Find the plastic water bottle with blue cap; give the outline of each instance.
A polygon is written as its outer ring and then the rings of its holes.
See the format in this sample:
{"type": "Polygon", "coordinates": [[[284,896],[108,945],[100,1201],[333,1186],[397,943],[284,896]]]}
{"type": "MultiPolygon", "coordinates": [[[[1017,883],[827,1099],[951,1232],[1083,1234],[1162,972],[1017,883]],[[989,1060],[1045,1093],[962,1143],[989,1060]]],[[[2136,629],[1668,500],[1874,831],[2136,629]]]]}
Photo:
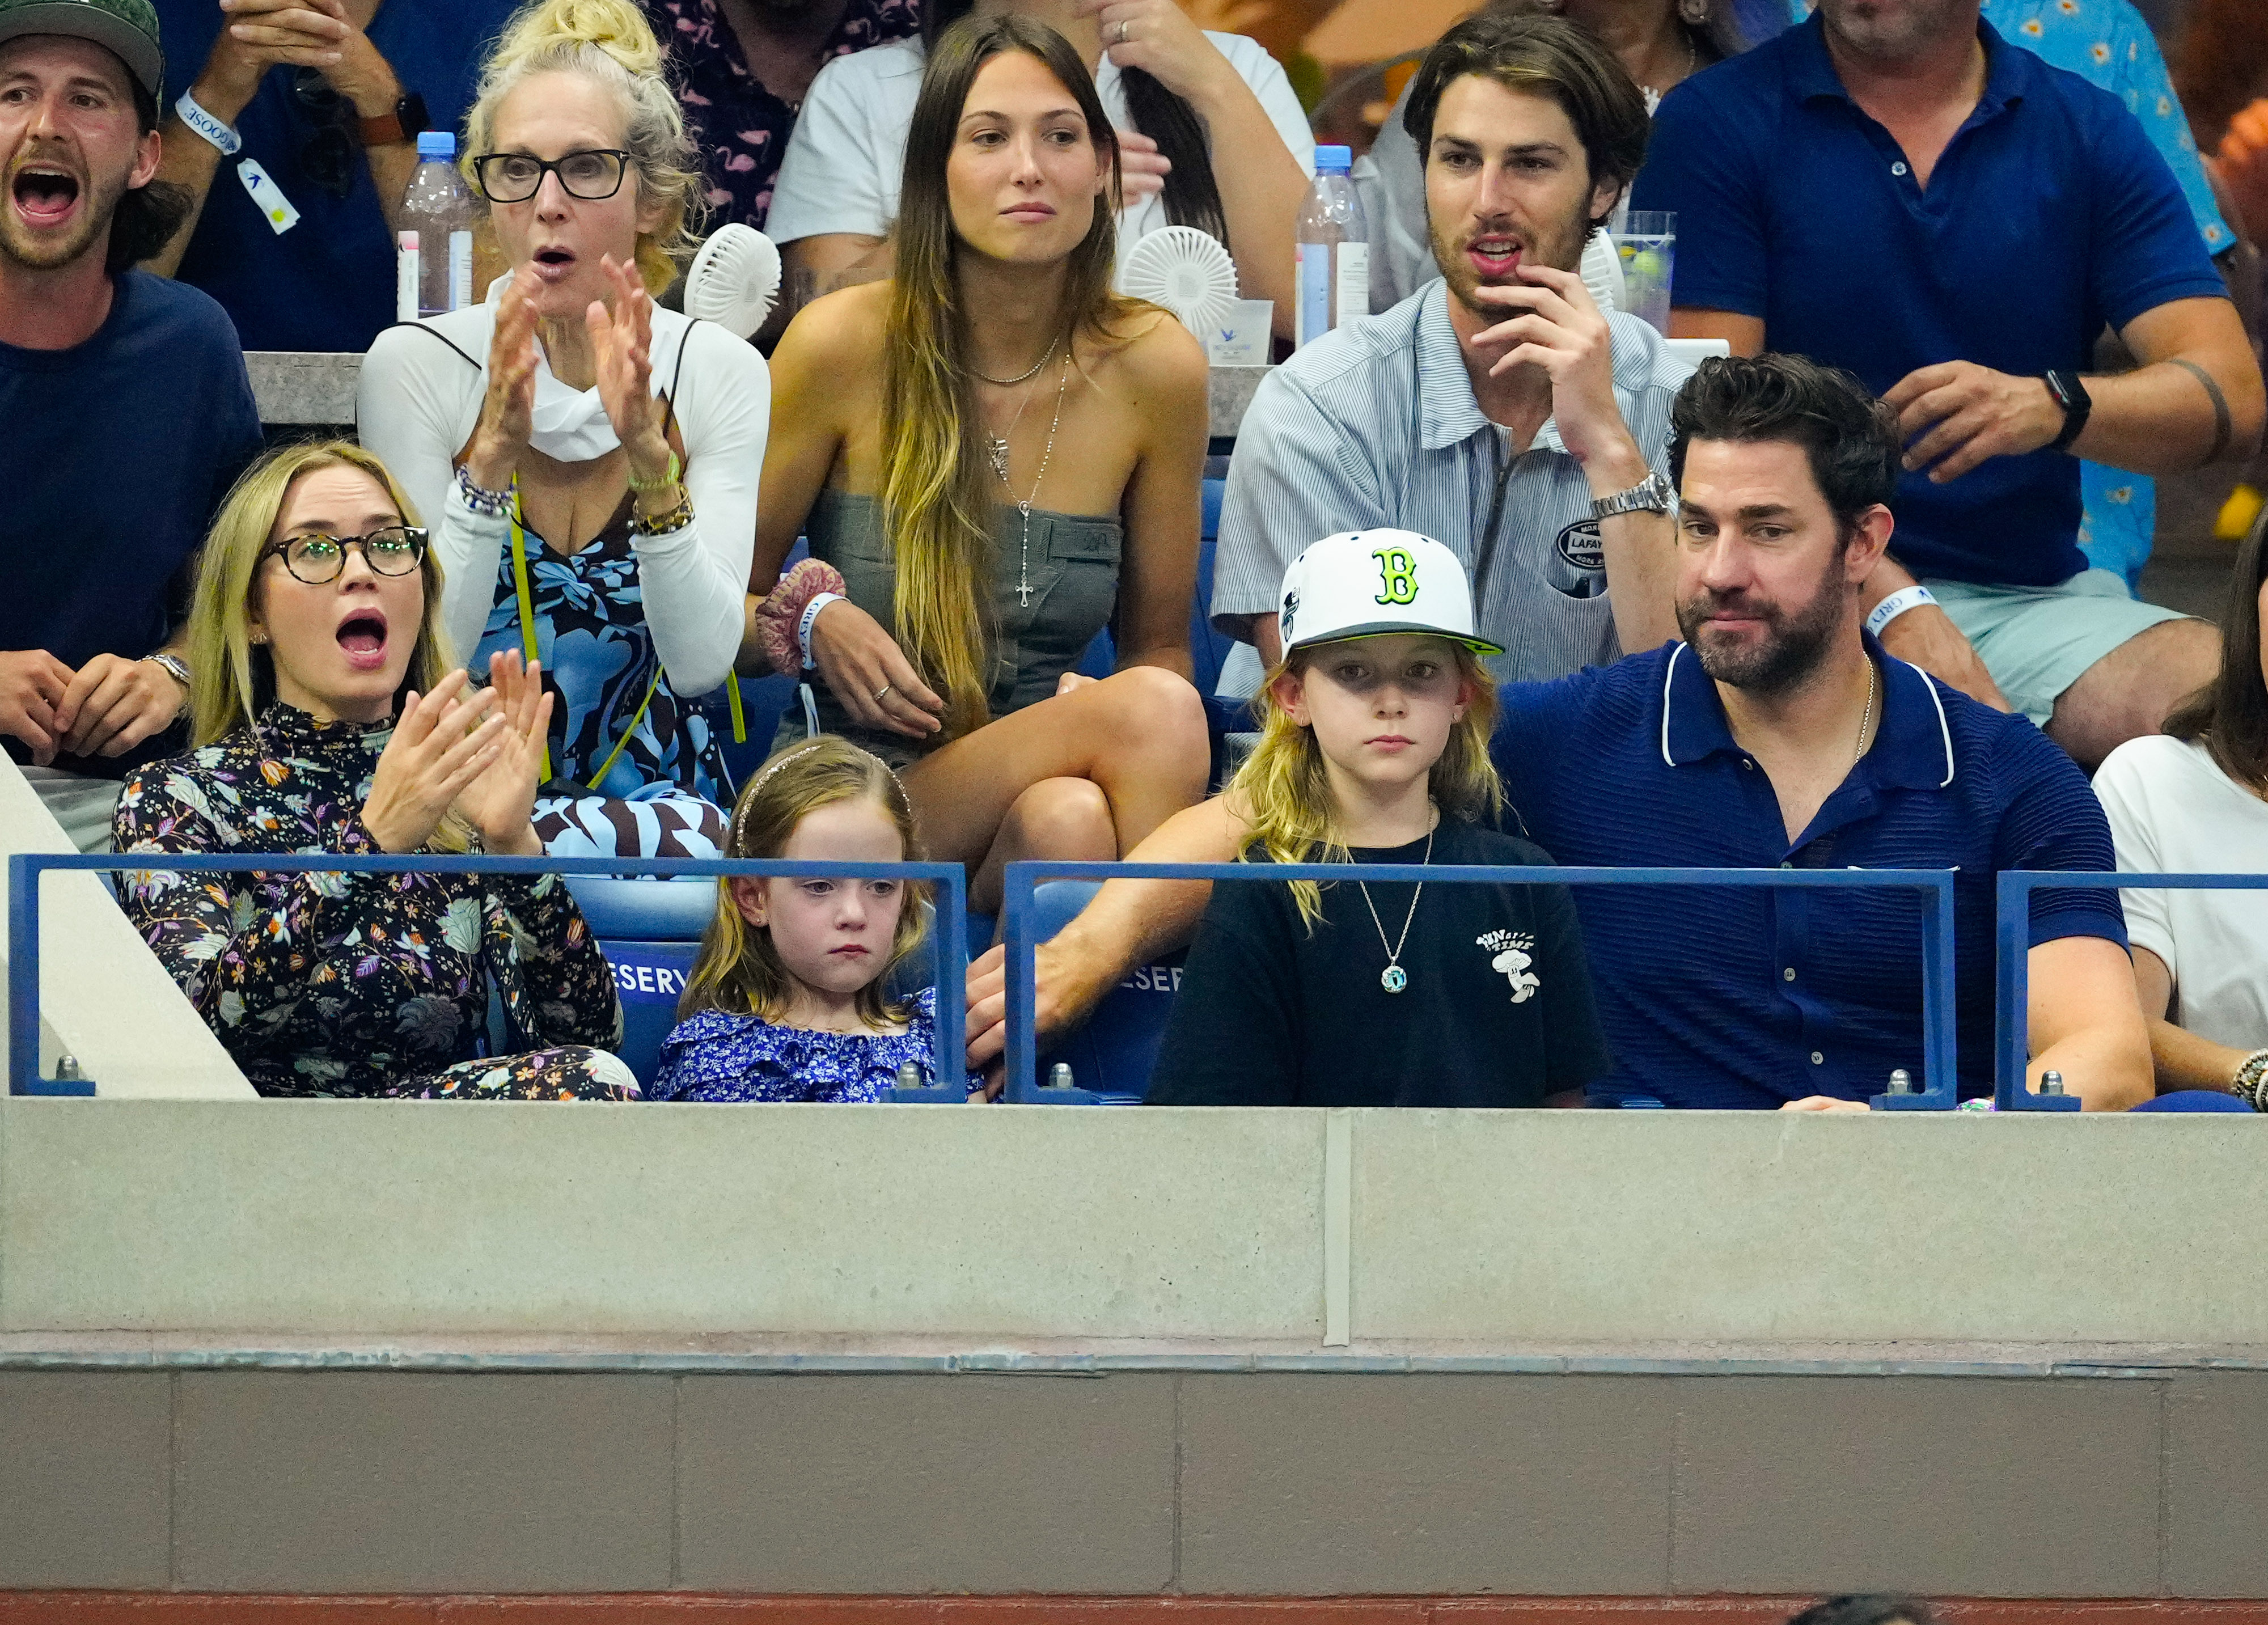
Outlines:
{"type": "Polygon", "coordinates": [[[1340,144],[1316,147],[1316,176],[1301,206],[1296,230],[1296,342],[1302,346],[1350,320],[1368,314],[1369,279],[1367,231],[1363,210],[1351,178],[1351,150],[1340,144]]]}
{"type": "Polygon", "coordinates": [[[440,315],[474,304],[472,290],[472,235],[475,210],[471,193],[455,166],[455,136],[446,131],[426,131],[416,137],[419,163],[404,196],[401,228],[416,233],[418,246],[417,316],[440,315]]]}

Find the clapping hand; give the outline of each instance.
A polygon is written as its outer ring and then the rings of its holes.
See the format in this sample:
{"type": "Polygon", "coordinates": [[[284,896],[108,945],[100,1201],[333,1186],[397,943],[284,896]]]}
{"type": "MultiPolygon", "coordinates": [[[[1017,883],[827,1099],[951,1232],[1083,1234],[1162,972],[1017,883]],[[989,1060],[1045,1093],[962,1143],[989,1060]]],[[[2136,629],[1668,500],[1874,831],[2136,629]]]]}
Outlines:
{"type": "Polygon", "coordinates": [[[643,483],[659,480],[667,474],[671,451],[661,430],[664,407],[652,393],[652,301],[634,266],[625,266],[608,254],[600,262],[614,291],[613,307],[594,299],[585,310],[585,325],[594,350],[597,388],[611,424],[630,458],[631,476],[643,483]]]}
{"type": "Polygon", "coordinates": [[[458,795],[453,809],[479,832],[484,851],[500,855],[535,856],[543,850],[530,821],[555,696],[542,689],[541,662],[529,662],[524,669],[518,651],[493,653],[490,664],[490,692],[497,696],[502,731],[486,765],[458,795]]]}
{"type": "Polygon", "coordinates": [[[532,425],[537,353],[535,335],[536,319],[533,278],[516,275],[500,296],[487,365],[485,398],[465,462],[466,474],[475,484],[490,491],[505,489],[528,445],[532,425]]]}
{"type": "Polygon", "coordinates": [[[414,851],[424,845],[459,796],[492,765],[505,744],[506,717],[492,712],[500,695],[494,688],[473,689],[460,668],[422,697],[412,690],[378,765],[361,821],[381,851],[398,854],[414,851]]]}

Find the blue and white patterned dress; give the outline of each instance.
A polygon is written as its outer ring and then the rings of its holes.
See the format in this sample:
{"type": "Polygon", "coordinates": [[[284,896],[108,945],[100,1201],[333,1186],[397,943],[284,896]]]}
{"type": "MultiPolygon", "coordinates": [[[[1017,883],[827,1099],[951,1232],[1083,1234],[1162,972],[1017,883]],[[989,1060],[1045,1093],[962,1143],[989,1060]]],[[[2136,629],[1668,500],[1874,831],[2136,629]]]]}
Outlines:
{"type": "MultiPolygon", "coordinates": [[[[935,989],[917,994],[907,1032],[885,1035],[840,1033],[787,1026],[751,1015],[703,1010],[679,1023],[663,1043],[655,1082],[645,1096],[648,1099],[703,1102],[871,1103],[888,1101],[900,1066],[916,1065],[925,1086],[934,1084],[935,989]]],[[[981,1086],[982,1079],[972,1074],[965,1079],[971,1091],[981,1086]]]]}
{"type": "MultiPolygon", "coordinates": [[[[551,778],[586,788],[588,794],[556,793],[549,783],[535,805],[534,822],[548,852],[567,856],[720,857],[725,806],[733,798],[719,741],[704,709],[677,695],[660,671],[652,629],[644,612],[630,524],[632,499],[627,496],[600,536],[571,556],[553,551],[534,531],[524,532],[533,619],[545,688],[556,695],[549,738],[551,778]],[[593,780],[622,742],[602,783],[593,780]],[[638,716],[649,684],[654,684],[651,704],[638,716]]],[[[501,556],[496,597],[473,663],[482,671],[491,653],[524,648],[510,548],[501,556]]]]}

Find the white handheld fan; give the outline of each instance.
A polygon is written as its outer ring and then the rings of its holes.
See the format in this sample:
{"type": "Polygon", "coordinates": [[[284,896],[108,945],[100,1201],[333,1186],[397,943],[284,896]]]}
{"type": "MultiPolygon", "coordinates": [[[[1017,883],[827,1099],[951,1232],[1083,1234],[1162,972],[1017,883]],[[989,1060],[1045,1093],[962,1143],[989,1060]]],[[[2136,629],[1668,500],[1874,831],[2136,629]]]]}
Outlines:
{"type": "Polygon", "coordinates": [[[1199,339],[1233,318],[1238,292],[1233,262],[1227,250],[1213,237],[1193,227],[1173,224],[1144,236],[1128,254],[1118,279],[1120,292],[1154,302],[1174,313],[1199,339]]]}
{"type": "Polygon", "coordinates": [[[782,281],[782,268],[779,252],[767,236],[738,222],[726,224],[711,234],[696,254],[686,275],[681,304],[685,316],[711,320],[745,339],[754,335],[773,307],[782,281]]]}

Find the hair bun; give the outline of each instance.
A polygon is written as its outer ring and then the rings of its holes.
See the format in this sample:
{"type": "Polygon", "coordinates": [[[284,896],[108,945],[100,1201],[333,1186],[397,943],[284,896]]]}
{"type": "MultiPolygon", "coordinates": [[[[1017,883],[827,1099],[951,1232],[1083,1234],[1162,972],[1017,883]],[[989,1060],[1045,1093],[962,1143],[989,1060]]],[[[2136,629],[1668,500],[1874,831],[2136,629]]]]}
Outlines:
{"type": "Polygon", "coordinates": [[[664,60],[663,49],[639,7],[630,0],[541,0],[519,12],[509,26],[497,55],[497,62],[531,56],[562,45],[586,44],[603,51],[633,76],[650,77],[659,74],[664,60]]]}

